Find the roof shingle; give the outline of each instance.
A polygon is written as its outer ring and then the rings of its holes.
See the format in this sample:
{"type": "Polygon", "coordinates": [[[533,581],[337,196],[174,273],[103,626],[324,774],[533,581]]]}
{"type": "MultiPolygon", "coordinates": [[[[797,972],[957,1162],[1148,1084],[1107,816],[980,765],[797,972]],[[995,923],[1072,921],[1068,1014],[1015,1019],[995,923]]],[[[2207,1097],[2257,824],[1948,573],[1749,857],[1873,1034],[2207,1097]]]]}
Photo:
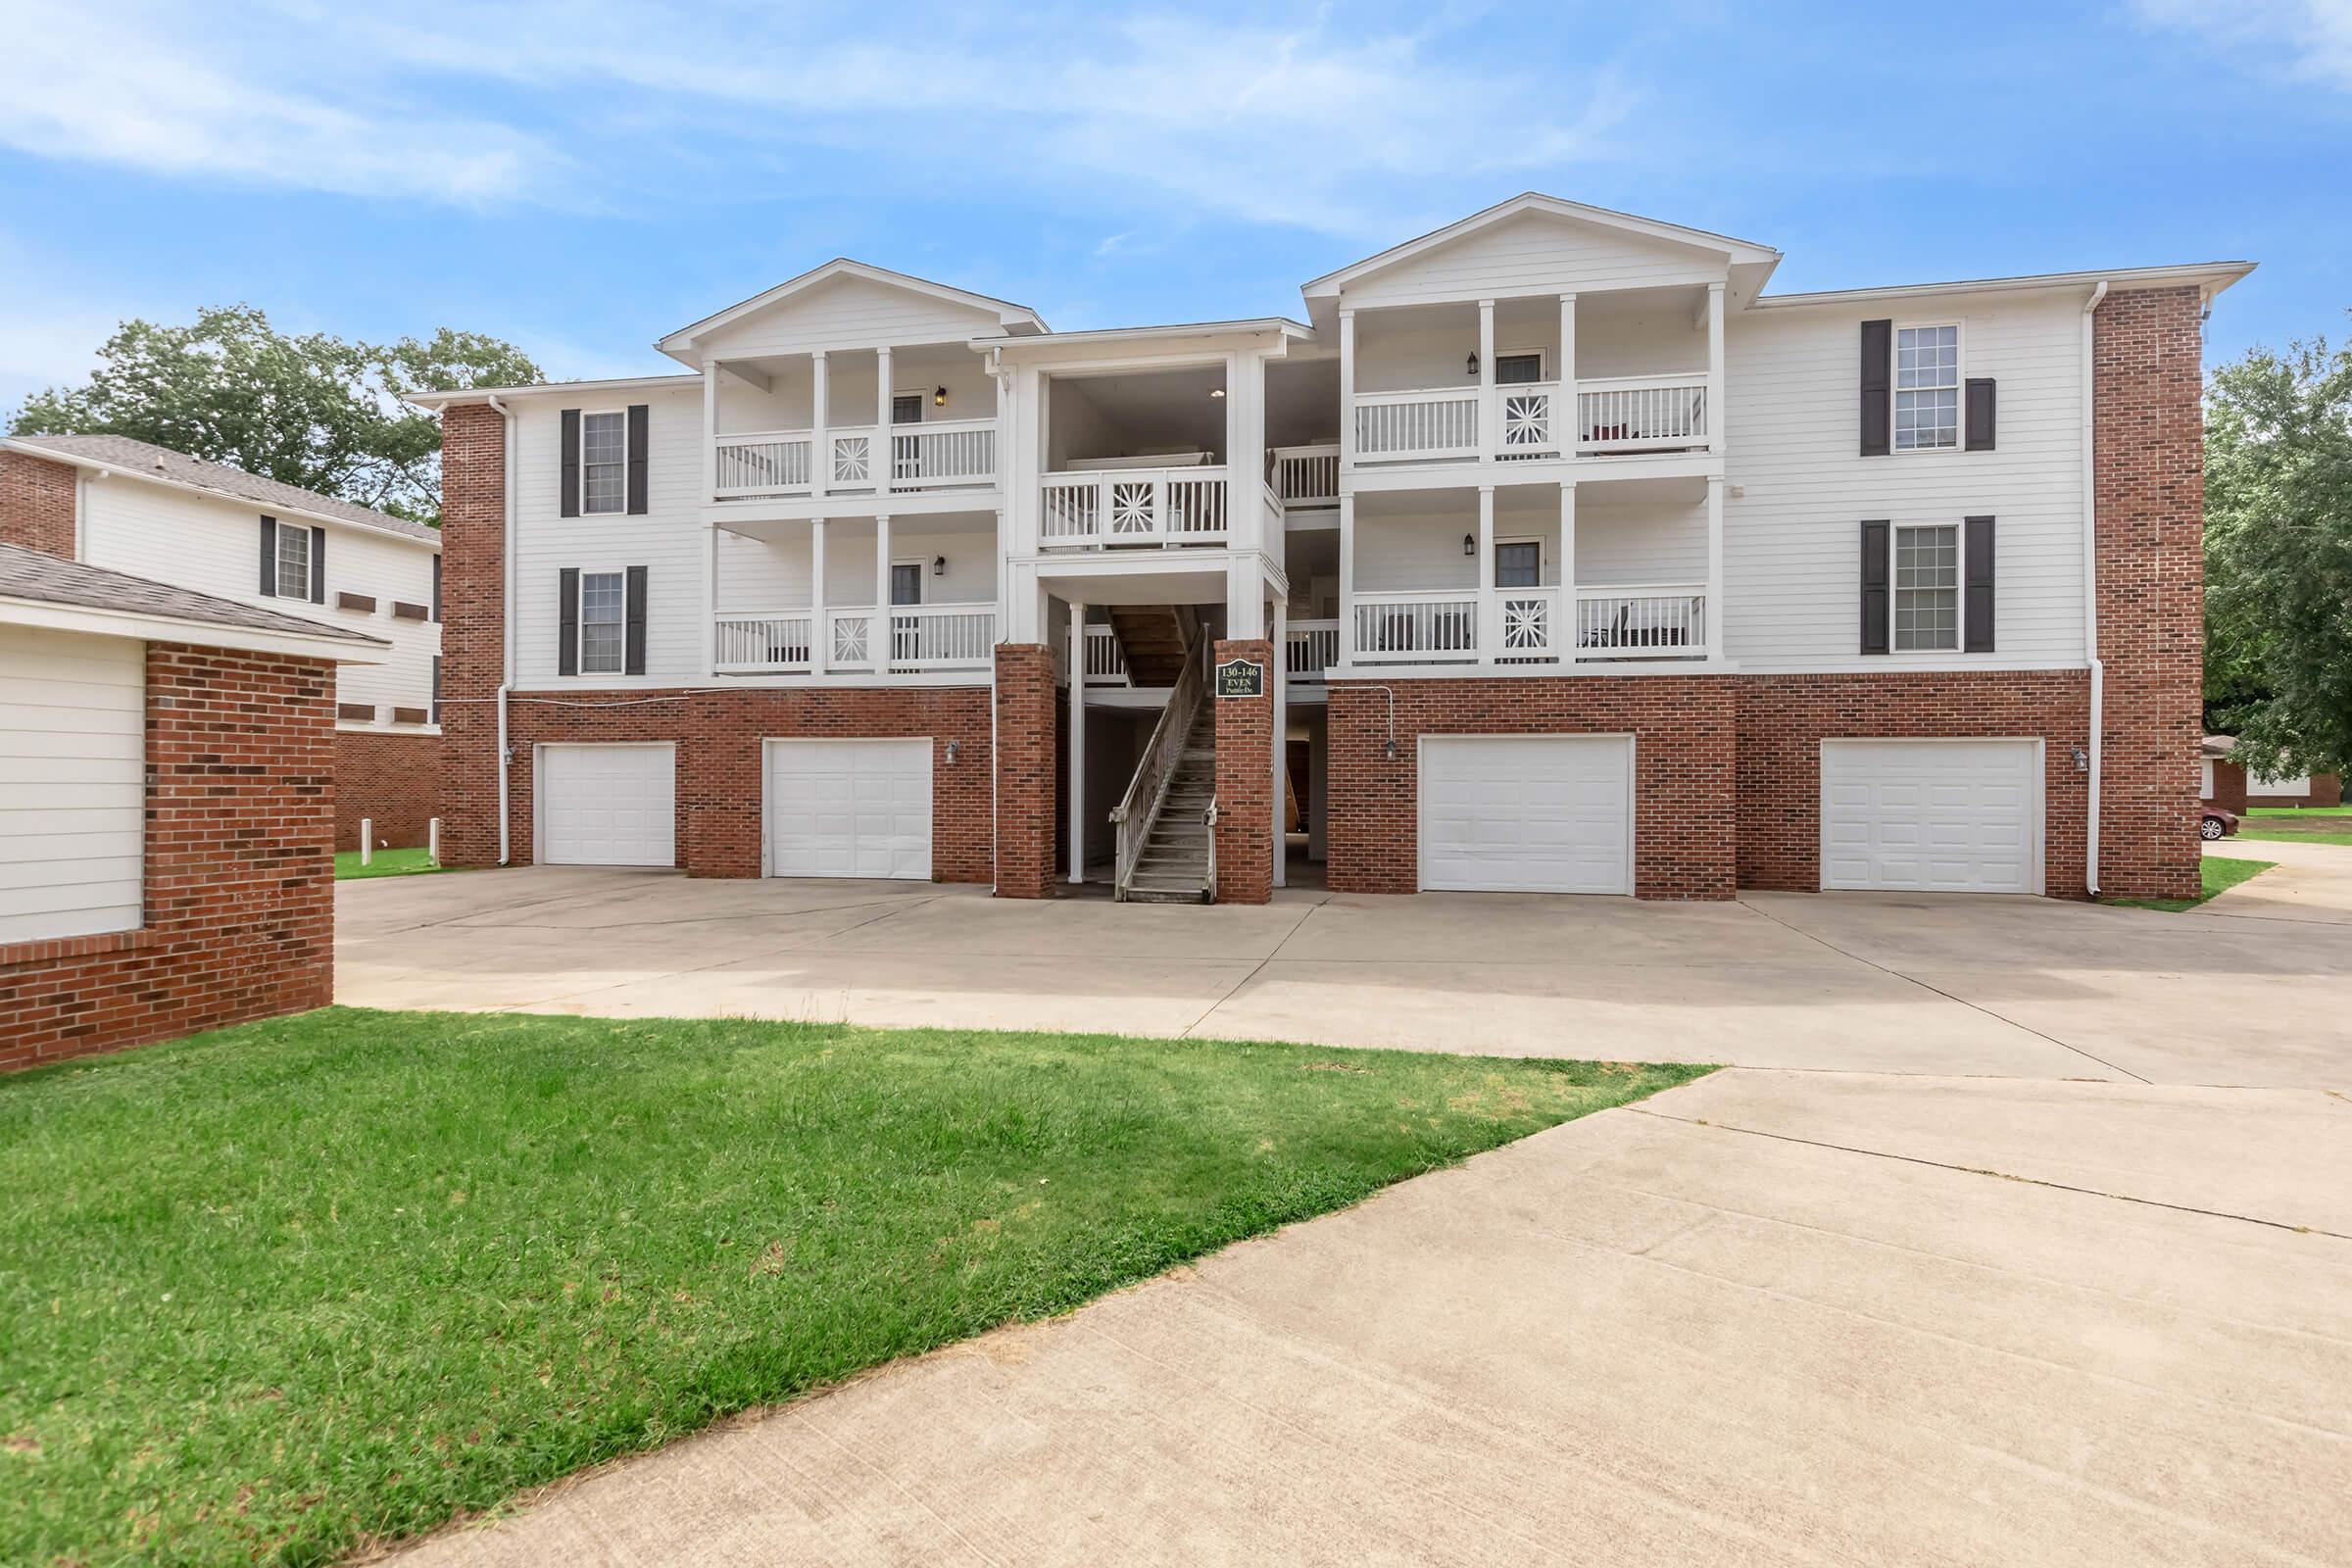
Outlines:
{"type": "Polygon", "coordinates": [[[203,624],[337,639],[376,647],[389,646],[381,639],[272,610],[248,605],[73,561],[22,546],[0,543],[0,597],[165,617],[203,624]]]}

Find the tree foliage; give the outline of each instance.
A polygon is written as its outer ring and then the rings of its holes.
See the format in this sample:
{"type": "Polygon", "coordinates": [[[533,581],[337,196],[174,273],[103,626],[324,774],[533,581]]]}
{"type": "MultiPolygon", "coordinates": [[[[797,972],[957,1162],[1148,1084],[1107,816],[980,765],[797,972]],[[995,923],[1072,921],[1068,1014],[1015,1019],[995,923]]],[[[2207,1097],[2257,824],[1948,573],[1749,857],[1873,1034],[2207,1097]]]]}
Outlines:
{"type": "Polygon", "coordinates": [[[2259,347],[2215,373],[2208,394],[2206,463],[2206,693],[2208,725],[2238,736],[2236,758],[2260,774],[2352,773],[2352,344],[2330,348],[2325,339],[2294,343],[2283,356],[2259,347]]]}
{"type": "Polygon", "coordinates": [[[275,330],[260,309],[239,305],[203,310],[191,324],[175,326],[135,319],[122,323],[100,351],[100,365],[85,385],[46,390],[27,399],[9,422],[13,434],[109,433],[132,437],[318,492],[421,520],[437,519],[440,501],[439,425],[432,416],[399,401],[415,391],[537,382],[542,372],[520,349],[494,337],[443,327],[428,339],[407,338],[381,346],[318,333],[288,335],[275,330]]]}

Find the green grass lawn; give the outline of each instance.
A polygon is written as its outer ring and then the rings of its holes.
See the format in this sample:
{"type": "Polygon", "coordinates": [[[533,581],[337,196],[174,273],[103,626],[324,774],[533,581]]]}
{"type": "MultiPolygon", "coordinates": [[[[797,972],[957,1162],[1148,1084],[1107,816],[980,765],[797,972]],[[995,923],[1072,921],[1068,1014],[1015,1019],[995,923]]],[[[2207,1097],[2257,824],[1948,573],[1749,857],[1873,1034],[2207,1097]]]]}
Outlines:
{"type": "Polygon", "coordinates": [[[0,1081],[0,1563],[316,1563],[494,1504],[518,1490],[996,1325],[1053,1314],[1239,1239],[1350,1203],[1393,1182],[1698,1075],[1706,1070],[1204,1042],[677,1020],[623,1021],[330,1009],[0,1081]]]}
{"type": "Polygon", "coordinates": [[[2228,889],[2238,885],[2275,866],[2278,862],[2205,856],[2201,859],[2202,891],[2197,899],[2151,900],[2116,899],[2103,901],[2121,906],[2160,909],[2176,912],[2191,908],[2228,889]]]}
{"type": "Polygon", "coordinates": [[[341,852],[335,855],[336,880],[433,873],[447,869],[433,863],[425,848],[378,850],[374,852],[369,864],[363,866],[358,852],[341,852]]]}
{"type": "Polygon", "coordinates": [[[2343,846],[2352,845],[2352,807],[2341,806],[2334,808],[2252,808],[2242,814],[2239,838],[2259,841],[2319,843],[2343,846]]]}

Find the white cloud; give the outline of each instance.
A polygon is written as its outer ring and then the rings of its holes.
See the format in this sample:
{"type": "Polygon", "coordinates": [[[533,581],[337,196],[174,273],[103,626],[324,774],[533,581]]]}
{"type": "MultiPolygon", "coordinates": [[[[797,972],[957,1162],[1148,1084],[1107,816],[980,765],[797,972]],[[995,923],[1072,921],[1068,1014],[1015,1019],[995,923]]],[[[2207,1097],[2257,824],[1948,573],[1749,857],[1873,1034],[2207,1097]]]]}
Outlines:
{"type": "Polygon", "coordinates": [[[2157,25],[2200,34],[2220,46],[2258,60],[2267,69],[2294,78],[2315,80],[2352,92],[2352,0],[2136,0],[2135,10],[2144,21],[2157,25]]]}

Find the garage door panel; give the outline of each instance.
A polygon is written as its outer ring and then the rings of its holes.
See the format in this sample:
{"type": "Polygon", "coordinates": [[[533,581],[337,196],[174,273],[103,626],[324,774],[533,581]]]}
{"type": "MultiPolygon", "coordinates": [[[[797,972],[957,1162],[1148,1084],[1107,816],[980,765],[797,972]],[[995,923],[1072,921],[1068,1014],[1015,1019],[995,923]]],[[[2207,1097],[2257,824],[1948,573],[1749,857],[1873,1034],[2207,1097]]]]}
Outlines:
{"type": "Polygon", "coordinates": [[[538,808],[542,861],[553,864],[671,866],[675,864],[675,750],[670,744],[551,744],[540,747],[538,808]]]}
{"type": "Polygon", "coordinates": [[[771,740],[767,748],[768,872],[776,876],[927,880],[932,876],[932,756],[928,737],[850,740],[771,740]]]}
{"type": "Polygon", "coordinates": [[[1421,745],[1419,778],[1420,886],[1430,890],[1630,893],[1631,742],[1627,737],[1547,736],[1544,737],[1426,737],[1421,745]]]}
{"type": "Polygon", "coordinates": [[[1827,741],[1821,747],[1822,886],[1826,889],[2027,893],[2037,891],[2041,831],[2040,746],[2031,739],[1987,739],[1950,742],[1919,740],[1827,741]]]}

